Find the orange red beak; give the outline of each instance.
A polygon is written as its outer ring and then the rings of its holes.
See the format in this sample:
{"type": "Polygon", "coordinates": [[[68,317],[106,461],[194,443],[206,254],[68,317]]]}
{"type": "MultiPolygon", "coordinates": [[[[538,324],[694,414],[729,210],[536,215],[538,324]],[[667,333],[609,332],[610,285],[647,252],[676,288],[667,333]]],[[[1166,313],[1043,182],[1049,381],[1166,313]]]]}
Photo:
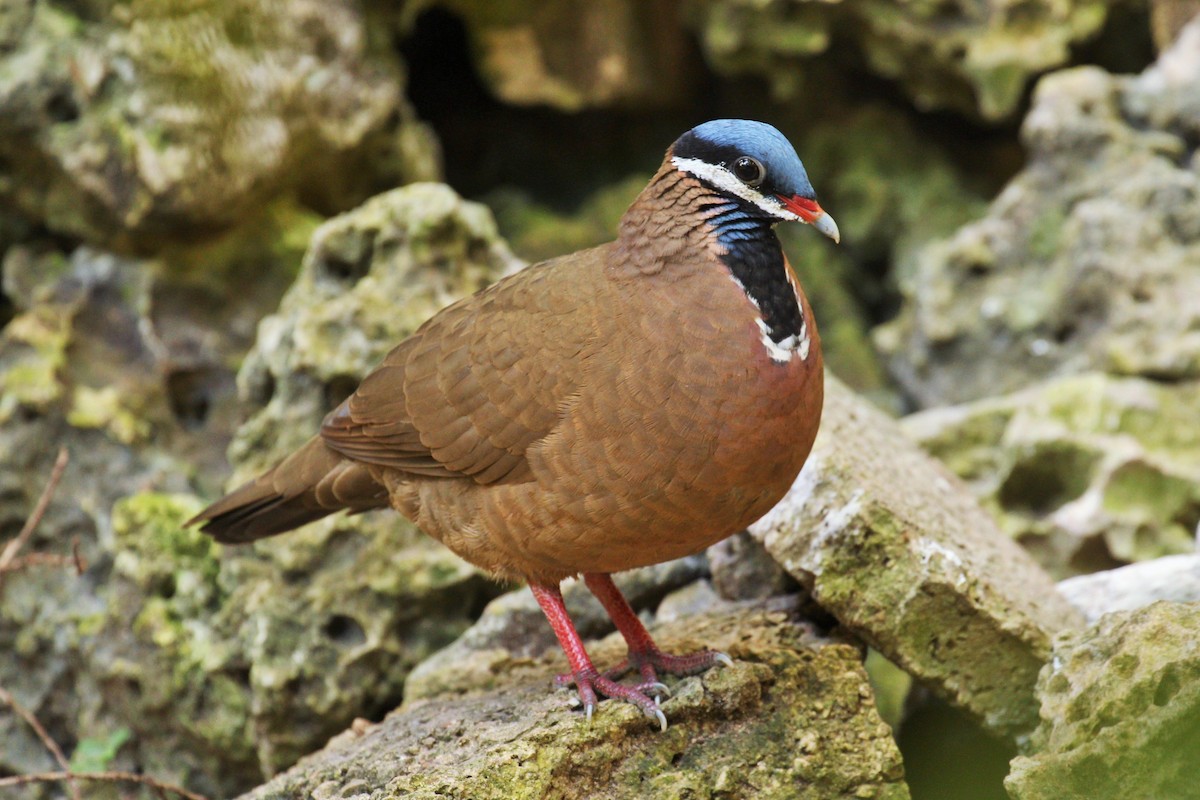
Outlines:
{"type": "Polygon", "coordinates": [[[816,201],[798,196],[788,196],[780,194],[776,196],[780,201],[785,209],[797,215],[802,220],[833,240],[840,244],[840,232],[834,219],[826,212],[820,206],[816,201]]]}

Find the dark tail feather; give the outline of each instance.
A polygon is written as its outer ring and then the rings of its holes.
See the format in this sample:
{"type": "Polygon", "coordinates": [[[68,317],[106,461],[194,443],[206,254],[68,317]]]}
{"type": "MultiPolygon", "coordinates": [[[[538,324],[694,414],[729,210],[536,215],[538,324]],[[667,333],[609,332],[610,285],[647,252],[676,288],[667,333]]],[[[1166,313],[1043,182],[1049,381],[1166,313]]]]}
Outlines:
{"type": "Polygon", "coordinates": [[[388,506],[387,490],[373,479],[365,466],[347,459],[327,447],[317,436],[306,444],[268,472],[245,484],[209,506],[186,524],[201,524],[201,530],[223,543],[245,543],[291,530],[340,510],[348,509],[355,513],[388,506]]]}

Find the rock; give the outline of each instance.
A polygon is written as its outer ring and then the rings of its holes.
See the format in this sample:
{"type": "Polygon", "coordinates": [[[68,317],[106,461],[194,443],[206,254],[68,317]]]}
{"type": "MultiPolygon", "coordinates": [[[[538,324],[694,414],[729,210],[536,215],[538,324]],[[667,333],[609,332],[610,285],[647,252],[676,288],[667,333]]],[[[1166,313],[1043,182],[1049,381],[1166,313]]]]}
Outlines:
{"type": "Polygon", "coordinates": [[[0,24],[3,81],[0,85],[0,197],[55,233],[105,245],[145,248],[153,240],[194,236],[196,232],[233,225],[268,198],[295,189],[335,206],[355,201],[381,184],[436,177],[437,152],[431,134],[415,121],[403,98],[401,71],[384,38],[372,36],[363,10],[354,2],[225,0],[199,6],[154,1],[130,5],[23,3],[0,24]],[[375,171],[345,169],[370,149],[375,171]]]}
{"type": "Polygon", "coordinates": [[[1188,22],[1200,14],[1200,0],[1150,0],[1151,26],[1155,45],[1160,51],[1168,48],[1188,22]]]}
{"type": "MultiPolygon", "coordinates": [[[[672,682],[675,695],[662,706],[672,725],[663,734],[632,706],[602,701],[591,725],[569,708],[571,693],[550,691],[550,676],[566,668],[560,653],[531,664],[501,666],[500,688],[458,696],[411,700],[379,724],[338,736],[323,750],[249,794],[245,798],[325,797],[502,798],[525,796],[636,798],[720,797],[761,798],[908,798],[899,754],[888,728],[877,716],[857,648],[800,633],[785,606],[746,605],[684,620],[652,631],[665,646],[678,650],[714,645],[732,654],[735,666],[672,682]]],[[[624,644],[614,635],[595,649],[604,662],[620,658],[624,644]]]]}
{"type": "MultiPolygon", "coordinates": [[[[233,413],[233,381],[218,360],[236,346],[236,321],[247,308],[239,302],[228,303],[221,318],[231,326],[188,353],[169,332],[210,319],[200,304],[180,311],[168,324],[160,315],[170,303],[162,283],[140,262],[80,246],[66,256],[46,244],[11,247],[4,260],[4,294],[14,302],[15,315],[0,334],[0,529],[15,533],[27,519],[48,478],[56,449],[65,447],[71,459],[47,511],[22,555],[42,553],[69,558],[74,550],[87,568],[81,573],[57,567],[33,565],[0,577],[0,684],[47,724],[53,737],[65,745],[152,730],[156,746],[174,752],[173,775],[189,774],[206,756],[186,748],[183,718],[166,709],[157,688],[172,681],[170,670],[155,672],[125,617],[123,626],[108,627],[115,606],[147,599],[113,577],[116,554],[124,544],[109,511],[123,497],[151,487],[161,492],[186,493],[191,463],[217,459],[231,428],[222,422],[233,413]],[[193,386],[207,398],[204,419],[179,414],[176,377],[203,366],[207,377],[193,386]],[[136,697],[133,674],[139,665],[147,670],[146,696],[136,697]]],[[[0,714],[0,771],[15,773],[57,768],[29,728],[17,716],[0,714]]],[[[180,564],[178,583],[170,570],[155,584],[158,592],[186,591],[203,575],[199,555],[180,564]]],[[[123,746],[121,766],[134,766],[138,743],[123,746]]]]}
{"type": "Polygon", "coordinates": [[[705,3],[691,2],[687,7],[690,20],[698,32],[706,53],[720,73],[754,73],[770,81],[775,96],[789,98],[803,89],[808,63],[844,37],[852,37],[874,73],[903,85],[917,107],[926,110],[949,108],[991,120],[1002,120],[1016,112],[1029,79],[1070,61],[1072,46],[1083,43],[1099,31],[1114,4],[1096,0],[1059,4],[1044,0],[1019,7],[994,0],[985,3],[938,5],[907,0],[880,0],[864,3],[795,3],[752,0],[725,0],[705,3]]]}
{"type": "Polygon", "coordinates": [[[1200,604],[1200,552],[1159,558],[1119,568],[1071,578],[1059,582],[1058,589],[1070,603],[1082,612],[1090,622],[1095,622],[1102,616],[1113,612],[1137,610],[1158,601],[1200,604]]]}
{"type": "Polygon", "coordinates": [[[897,424],[856,396],[831,375],[827,376],[824,418],[811,457],[787,496],[750,530],[772,556],[810,591],[814,599],[861,639],[955,705],[970,712],[992,731],[1009,734],[1027,731],[1037,721],[1033,690],[1038,671],[1049,655],[1052,635],[1081,623],[1080,616],[1056,592],[1053,582],[1024,551],[998,531],[994,522],[957,479],[904,435],[897,424]]]}
{"type": "Polygon", "coordinates": [[[836,246],[802,226],[778,226],[780,238],[814,308],[828,367],[856,390],[887,406],[900,408],[883,362],[868,336],[869,320],[880,308],[894,303],[894,283],[915,271],[918,255],[926,243],[946,236],[984,212],[985,201],[977,186],[983,175],[967,175],[905,115],[883,105],[866,105],[852,112],[815,123],[801,111],[793,111],[798,149],[809,167],[823,205],[838,220],[843,244],[836,246]],[[880,265],[889,265],[885,275],[880,265]]]}
{"type": "Polygon", "coordinates": [[[779,564],[775,561],[758,540],[742,531],[710,547],[707,552],[712,574],[712,583],[718,595],[727,600],[760,599],[787,593],[795,589],[795,582],[779,564]]]}
{"type": "MultiPolygon", "coordinates": [[[[543,613],[528,589],[523,587],[493,600],[469,629],[452,644],[422,662],[410,675],[405,686],[405,697],[409,700],[474,689],[502,688],[508,667],[515,664],[527,664],[534,658],[560,647],[543,613]]],[[[668,593],[695,580],[706,572],[703,558],[694,556],[618,574],[615,578],[617,585],[633,607],[643,613],[656,607],[668,593]]],[[[563,594],[577,629],[583,638],[593,638],[613,631],[613,626],[606,612],[580,581],[564,583],[563,594]]]]}
{"type": "Polygon", "coordinates": [[[1200,380],[1168,383],[1090,373],[1050,380],[1012,394],[914,414],[902,420],[903,429],[958,474],[999,521],[1003,532],[1020,541],[1052,574],[1061,577],[1192,550],[1200,513],[1200,437],[1194,427],[1195,409],[1200,407],[1200,380]]]}
{"type": "MultiPolygon", "coordinates": [[[[0,660],[0,684],[52,725],[51,733],[64,744],[127,735],[110,766],[153,774],[212,796],[231,796],[290,764],[360,716],[377,716],[398,702],[411,667],[461,634],[498,589],[474,569],[391,513],[330,519],[252,548],[222,548],[182,523],[203,506],[188,480],[194,473],[209,497],[227,467],[208,464],[197,455],[221,449],[237,416],[231,375],[203,424],[190,429],[172,409],[171,358],[231,361],[241,355],[232,342],[254,330],[244,322],[257,299],[250,285],[213,309],[200,288],[268,281],[232,258],[225,275],[195,275],[184,268],[159,275],[145,263],[81,249],[67,259],[26,249],[11,250],[5,263],[5,290],[21,311],[0,335],[0,466],[0,511],[6,527],[22,522],[45,479],[55,443],[66,443],[74,456],[62,487],[31,548],[69,554],[73,535],[90,567],[80,579],[60,571],[28,570],[6,577],[0,607],[0,647],[19,656],[0,660]]],[[[238,440],[262,461],[314,430],[322,405],[435,308],[486,281],[513,263],[485,211],[441,186],[415,185],[383,196],[323,226],[281,313],[266,322],[245,370],[293,399],[299,421],[262,410],[238,440]]],[[[0,714],[0,734],[19,745],[0,749],[0,771],[25,772],[51,767],[31,731],[0,714]]],[[[266,402],[262,392],[246,397],[251,404],[266,402]]],[[[182,268],[203,249],[176,261],[182,268]]]]}
{"type": "Polygon", "coordinates": [[[1113,76],[1091,66],[1049,75],[1039,83],[1021,133],[1029,163],[994,201],[987,216],[929,248],[915,273],[901,287],[905,300],[900,317],[877,331],[876,342],[886,354],[891,372],[920,407],[955,403],[1015,390],[1049,377],[1094,370],[1172,381],[1200,378],[1200,240],[1200,170],[1191,145],[1200,128],[1200,24],[1186,27],[1173,47],[1140,76],[1113,76]]]}
{"type": "MultiPolygon", "coordinates": [[[[520,106],[548,106],[570,113],[603,106],[658,108],[683,96],[697,71],[685,32],[678,22],[675,4],[666,0],[600,0],[557,0],[535,4],[490,2],[486,0],[452,0],[444,5],[459,15],[467,27],[480,74],[494,95],[509,104],[520,106]]],[[[406,29],[429,4],[420,2],[403,15],[406,29]]]]}
{"type": "Polygon", "coordinates": [[[1066,636],[1056,642],[1053,661],[1043,669],[1038,682],[1042,721],[1028,745],[1028,754],[1014,758],[1005,786],[1014,800],[1075,797],[1099,800],[1136,797],[1195,798],[1200,781],[1200,765],[1194,755],[1200,736],[1200,650],[1200,605],[1160,602],[1139,610],[1106,615],[1090,628],[1066,636]]]}
{"type": "Polygon", "coordinates": [[[701,579],[673,591],[664,598],[655,611],[654,618],[658,623],[667,623],[706,613],[723,605],[725,601],[715,591],[710,581],[701,579]]]}

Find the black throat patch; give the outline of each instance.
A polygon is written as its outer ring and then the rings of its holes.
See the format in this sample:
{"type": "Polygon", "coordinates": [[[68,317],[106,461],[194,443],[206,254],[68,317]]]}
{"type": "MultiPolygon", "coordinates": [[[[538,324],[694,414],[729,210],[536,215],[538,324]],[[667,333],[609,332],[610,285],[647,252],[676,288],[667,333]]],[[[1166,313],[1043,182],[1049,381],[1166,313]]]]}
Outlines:
{"type": "Polygon", "coordinates": [[[766,334],[776,345],[792,337],[793,342],[803,339],[806,332],[804,318],[796,293],[788,279],[782,248],[773,228],[774,221],[748,204],[731,199],[712,206],[708,221],[726,251],[722,260],[750,299],[757,305],[766,328],[766,334]]]}

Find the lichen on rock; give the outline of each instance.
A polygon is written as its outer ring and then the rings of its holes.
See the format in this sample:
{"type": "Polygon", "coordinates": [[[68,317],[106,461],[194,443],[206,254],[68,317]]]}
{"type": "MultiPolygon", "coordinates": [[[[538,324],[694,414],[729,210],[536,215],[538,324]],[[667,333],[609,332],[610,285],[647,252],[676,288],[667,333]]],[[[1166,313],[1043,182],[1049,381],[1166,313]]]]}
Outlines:
{"type": "Polygon", "coordinates": [[[837,39],[835,34],[852,36],[876,74],[901,83],[919,109],[949,108],[999,121],[1016,111],[1028,80],[1042,72],[1068,63],[1073,46],[1087,41],[1100,30],[1113,4],[1104,0],[1066,3],[1045,2],[1019,3],[997,0],[981,3],[936,3],[902,0],[849,3],[773,0],[725,0],[721,2],[692,2],[687,6],[708,55],[722,71],[756,73],[771,81],[777,95],[788,98],[803,87],[803,60],[825,52],[837,39]]]}
{"type": "Polygon", "coordinates": [[[1056,633],[1080,624],[1082,618],[1056,593],[1050,577],[1017,545],[1003,536],[964,486],[902,433],[899,426],[828,374],[822,426],[809,460],[787,496],[749,530],[783,566],[809,590],[816,601],[855,634],[952,703],[977,717],[988,728],[1008,735],[1027,731],[1035,723],[1034,683],[1056,633]]]}
{"type": "MultiPolygon", "coordinates": [[[[316,797],[425,798],[659,798],[874,798],[898,800],[909,796],[891,730],[878,718],[857,647],[804,633],[784,601],[765,603],[728,606],[654,629],[658,642],[677,652],[709,645],[726,651],[736,660],[733,668],[715,668],[702,675],[671,682],[675,693],[662,706],[672,725],[664,734],[630,704],[602,702],[591,725],[570,708],[569,694],[552,691],[550,677],[566,665],[556,647],[534,660],[502,666],[503,687],[410,701],[379,723],[346,732],[292,769],[245,796],[259,800],[309,795],[316,797]]],[[[600,664],[618,659],[624,645],[615,634],[593,649],[600,664]]]]}
{"type": "Polygon", "coordinates": [[[357,151],[390,137],[396,149],[415,137],[424,139],[419,158],[397,159],[395,180],[436,177],[436,147],[403,102],[400,66],[373,36],[362,11],[354,3],[289,0],[282,7],[256,0],[230,0],[200,5],[144,0],[130,4],[30,4],[27,14],[15,14],[1,62],[6,79],[0,83],[0,155],[5,156],[0,195],[57,233],[78,236],[92,243],[145,246],[147,236],[171,238],[179,233],[234,225],[243,214],[280,192],[300,187],[317,197],[347,183],[329,176],[357,151]]]}
{"type": "Polygon", "coordinates": [[[1005,786],[1014,800],[1039,800],[1052,797],[1084,797],[1095,800],[1141,797],[1183,798],[1195,796],[1200,776],[1200,766],[1195,757],[1195,743],[1200,740],[1200,612],[1200,604],[1158,602],[1140,610],[1107,614],[1090,628],[1065,636],[1055,643],[1054,659],[1044,667],[1038,681],[1042,720],[1023,754],[1014,760],[1005,786]]]}
{"type": "Polygon", "coordinates": [[[1176,381],[1200,377],[1200,252],[1200,180],[1192,143],[1200,124],[1196,111],[1200,60],[1200,24],[1192,24],[1158,62],[1139,76],[1112,76],[1093,66],[1048,75],[1038,84],[1032,108],[1021,129],[1029,154],[1028,166],[996,197],[987,216],[928,248],[911,280],[901,286],[906,298],[900,317],[877,331],[875,341],[886,354],[891,372],[920,407],[954,403],[1017,389],[1044,378],[1090,370],[1176,381]]]}
{"type": "Polygon", "coordinates": [[[966,481],[1009,536],[1018,539],[1051,573],[1061,577],[1192,550],[1200,515],[1200,439],[1193,423],[1200,404],[1200,380],[1160,383],[1138,378],[1089,373],[1047,381],[1012,394],[921,412],[903,419],[904,429],[966,481]]]}

